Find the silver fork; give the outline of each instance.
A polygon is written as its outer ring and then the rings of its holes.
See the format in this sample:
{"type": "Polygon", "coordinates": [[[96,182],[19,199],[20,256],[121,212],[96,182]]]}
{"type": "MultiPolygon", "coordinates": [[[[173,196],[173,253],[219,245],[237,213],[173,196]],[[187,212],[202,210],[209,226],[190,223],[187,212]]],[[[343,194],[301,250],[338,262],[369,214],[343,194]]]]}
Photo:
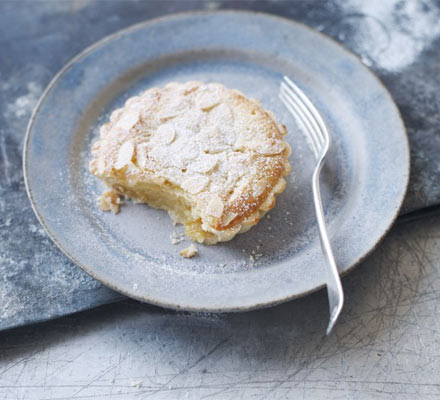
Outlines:
{"type": "Polygon", "coordinates": [[[281,83],[279,97],[290,112],[295,117],[301,122],[305,129],[304,130],[307,142],[317,161],[312,180],[313,196],[320,237],[321,245],[322,250],[326,257],[328,262],[328,269],[327,288],[330,312],[330,318],[326,334],[330,334],[339,316],[343,306],[344,298],[343,290],[337,266],[333,254],[327,232],[322,204],[319,179],[320,179],[320,173],[331,145],[331,136],[322,118],[317,110],[305,94],[286,75],[281,83]]]}

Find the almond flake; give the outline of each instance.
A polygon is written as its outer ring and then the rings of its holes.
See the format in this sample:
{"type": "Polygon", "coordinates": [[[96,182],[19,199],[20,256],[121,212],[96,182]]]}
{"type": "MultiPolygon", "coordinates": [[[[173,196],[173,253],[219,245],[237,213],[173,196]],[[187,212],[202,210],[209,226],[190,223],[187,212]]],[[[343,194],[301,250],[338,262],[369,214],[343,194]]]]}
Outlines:
{"type": "Polygon", "coordinates": [[[179,156],[182,160],[186,160],[187,161],[196,159],[199,156],[200,152],[198,145],[195,143],[186,141],[188,142],[184,143],[180,150],[180,154],[179,156]]]}
{"type": "Polygon", "coordinates": [[[125,102],[125,106],[127,107],[131,107],[135,106],[136,107],[139,103],[140,105],[141,100],[140,96],[134,96],[130,98],[125,102]]]}
{"type": "Polygon", "coordinates": [[[178,97],[177,98],[171,99],[167,101],[167,108],[159,113],[158,116],[159,120],[164,121],[177,116],[185,112],[189,105],[185,102],[181,100],[183,99],[178,97]]]}
{"type": "Polygon", "coordinates": [[[257,150],[260,154],[267,155],[267,156],[271,155],[275,155],[281,153],[286,147],[286,146],[285,142],[281,141],[277,141],[277,142],[269,144],[257,150]]]}
{"type": "Polygon", "coordinates": [[[207,214],[217,218],[220,218],[222,214],[224,207],[224,205],[221,199],[216,195],[214,195],[211,199],[206,209],[207,214]]]}
{"type": "Polygon", "coordinates": [[[136,146],[136,153],[137,163],[140,168],[145,168],[147,163],[147,153],[146,146],[144,143],[136,146]]]}
{"type": "Polygon", "coordinates": [[[226,217],[223,221],[223,224],[226,225],[227,225],[234,219],[238,216],[238,214],[234,212],[229,212],[231,213],[228,213],[226,217]]]}
{"type": "Polygon", "coordinates": [[[175,138],[175,130],[173,126],[169,124],[165,124],[160,126],[157,131],[158,138],[161,143],[166,144],[171,144],[175,138]]]}
{"type": "Polygon", "coordinates": [[[108,123],[104,124],[100,129],[100,138],[104,138],[108,133],[110,130],[110,124],[108,123]]]}
{"type": "Polygon", "coordinates": [[[205,92],[200,95],[197,100],[197,104],[199,108],[203,110],[207,110],[211,108],[220,103],[220,97],[218,93],[216,92],[205,92]]]}
{"type": "Polygon", "coordinates": [[[139,121],[140,111],[139,109],[130,109],[129,111],[122,115],[118,121],[115,126],[124,130],[129,130],[139,121]]]}
{"type": "Polygon", "coordinates": [[[100,175],[104,174],[106,167],[106,162],[104,157],[102,156],[98,158],[97,165],[97,170],[100,175]]]}
{"type": "Polygon", "coordinates": [[[97,156],[99,153],[100,146],[99,142],[97,142],[93,144],[91,148],[91,153],[93,156],[97,156]]]}
{"type": "Polygon", "coordinates": [[[184,90],[184,94],[187,95],[192,92],[198,89],[200,85],[199,82],[191,81],[184,85],[185,89],[184,90]]]}
{"type": "Polygon", "coordinates": [[[211,155],[201,154],[198,159],[198,160],[191,164],[190,168],[195,171],[201,173],[208,173],[212,171],[216,166],[218,162],[218,160],[217,156],[211,155]]]}
{"type": "Polygon", "coordinates": [[[110,117],[110,121],[115,124],[123,112],[123,109],[121,108],[119,109],[115,109],[117,110],[113,111],[110,117]]]}
{"type": "Polygon", "coordinates": [[[209,119],[211,120],[213,124],[218,125],[216,126],[232,125],[234,121],[234,118],[233,113],[230,107],[230,106],[225,103],[221,103],[210,111],[209,115],[209,119]]]}
{"type": "Polygon", "coordinates": [[[198,176],[185,180],[182,184],[182,188],[192,194],[196,194],[200,192],[206,187],[209,182],[209,178],[204,176],[198,176]]]}
{"type": "Polygon", "coordinates": [[[115,164],[115,168],[119,170],[120,169],[127,165],[131,160],[133,156],[134,152],[134,146],[132,141],[126,141],[120,148],[118,154],[117,162],[115,164]]]}
{"type": "Polygon", "coordinates": [[[211,139],[214,139],[219,140],[216,138],[220,137],[221,133],[217,126],[209,126],[204,129],[204,133],[211,139]]]}

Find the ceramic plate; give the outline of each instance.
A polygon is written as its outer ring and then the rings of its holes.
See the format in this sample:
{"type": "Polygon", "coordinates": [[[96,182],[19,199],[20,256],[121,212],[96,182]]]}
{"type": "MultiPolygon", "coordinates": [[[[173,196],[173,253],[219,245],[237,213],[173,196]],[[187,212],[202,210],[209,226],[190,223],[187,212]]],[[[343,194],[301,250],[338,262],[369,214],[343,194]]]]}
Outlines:
{"type": "Polygon", "coordinates": [[[75,263],[104,284],[131,297],[150,303],[177,309],[212,311],[237,311],[273,305],[316,290],[325,284],[325,262],[321,252],[312,203],[311,178],[314,161],[301,132],[278,98],[279,85],[283,75],[288,75],[308,94],[322,114],[334,138],[334,145],[322,178],[323,197],[330,236],[340,271],[345,273],[369,253],[388,230],[397,215],[406,190],[409,171],[408,145],[405,130],[396,107],[389,94],[376,77],[355,57],[338,44],[300,24],[269,15],[241,12],[219,12],[176,15],[140,24],[117,33],[92,46],[76,57],[56,76],[42,96],[29,125],[24,152],[24,172],[28,193],[38,218],[56,245],[75,263]],[[257,98],[288,127],[288,140],[293,150],[290,158],[292,169],[285,192],[279,196],[276,207],[253,229],[229,242],[212,246],[198,246],[200,255],[188,261],[179,255],[179,250],[189,245],[188,240],[174,245],[170,237],[180,232],[165,212],[152,209],[145,205],[127,204],[117,216],[99,211],[96,200],[104,186],[88,173],[91,143],[96,140],[98,128],[109,116],[111,110],[122,105],[127,98],[153,86],[161,86],[170,81],[215,81],[240,90],[250,97],[257,98]]]}

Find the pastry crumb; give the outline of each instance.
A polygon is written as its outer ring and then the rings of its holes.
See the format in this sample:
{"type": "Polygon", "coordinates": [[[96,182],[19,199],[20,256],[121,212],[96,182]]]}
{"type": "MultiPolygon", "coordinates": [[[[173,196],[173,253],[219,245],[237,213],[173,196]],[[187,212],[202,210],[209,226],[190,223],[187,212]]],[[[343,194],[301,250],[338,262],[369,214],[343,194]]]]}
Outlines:
{"type": "Polygon", "coordinates": [[[102,211],[111,211],[115,214],[119,213],[120,209],[120,205],[122,204],[121,200],[118,194],[113,190],[110,190],[103,193],[102,196],[98,197],[99,206],[102,211]]]}
{"type": "Polygon", "coordinates": [[[180,251],[180,255],[185,258],[191,258],[195,256],[198,252],[198,251],[195,245],[193,244],[190,245],[190,246],[180,251]]]}
{"type": "Polygon", "coordinates": [[[176,232],[173,232],[171,236],[171,242],[174,246],[175,245],[183,241],[184,239],[184,238],[183,234],[180,234],[176,232]]]}

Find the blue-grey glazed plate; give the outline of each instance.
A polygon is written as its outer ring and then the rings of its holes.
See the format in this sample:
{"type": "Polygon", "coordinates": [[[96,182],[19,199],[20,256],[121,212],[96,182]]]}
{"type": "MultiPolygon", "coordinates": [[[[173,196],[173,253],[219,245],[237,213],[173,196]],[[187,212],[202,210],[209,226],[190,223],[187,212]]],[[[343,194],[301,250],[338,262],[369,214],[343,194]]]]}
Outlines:
{"type": "Polygon", "coordinates": [[[325,266],[318,239],[310,184],[314,161],[299,128],[278,99],[278,88],[283,75],[289,75],[308,94],[321,112],[333,135],[334,145],[322,179],[326,216],[336,259],[343,274],[366,256],[386,233],[397,215],[407,187],[409,168],[409,154],[406,133],[398,112],[389,94],[374,75],[351,54],[336,43],[300,24],[270,15],[241,12],[219,12],[176,15],[140,24],[112,35],[84,51],[68,64],[54,79],[44,93],[29,124],[24,151],[24,172],[29,197],[39,220],[58,247],[74,262],[94,277],[115,290],[145,302],[177,309],[212,311],[238,311],[273,305],[316,290],[325,284],[325,266]],[[88,173],[89,149],[97,134],[97,127],[104,122],[114,108],[122,105],[127,98],[152,86],[160,86],[170,81],[216,81],[240,90],[250,97],[257,98],[288,127],[288,139],[293,149],[291,157],[292,171],[286,191],[279,197],[275,209],[250,231],[229,242],[213,246],[199,246],[199,255],[191,260],[183,259],[178,252],[189,243],[172,244],[171,236],[177,231],[167,214],[144,205],[126,204],[119,215],[100,212],[95,201],[104,186],[88,173]]]}

